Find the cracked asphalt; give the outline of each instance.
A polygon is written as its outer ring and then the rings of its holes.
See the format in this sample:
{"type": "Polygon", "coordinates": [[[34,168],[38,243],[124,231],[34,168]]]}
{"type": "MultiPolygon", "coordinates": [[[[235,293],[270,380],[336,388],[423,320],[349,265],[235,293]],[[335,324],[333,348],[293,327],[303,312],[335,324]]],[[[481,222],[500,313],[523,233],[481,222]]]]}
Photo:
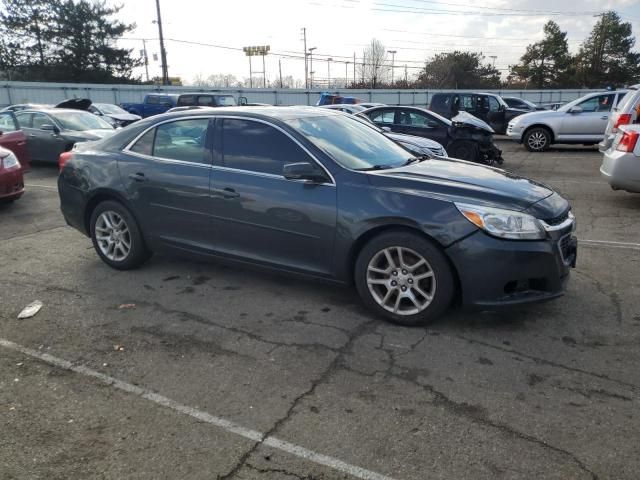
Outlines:
{"type": "MultiPolygon", "coordinates": [[[[567,294],[557,301],[501,312],[451,312],[432,326],[410,329],[391,325],[369,315],[352,290],[237,266],[155,257],[142,269],[130,272],[112,271],[98,259],[89,240],[65,225],[58,204],[55,167],[35,166],[26,178],[27,194],[11,206],[0,206],[0,338],[86,367],[244,427],[353,466],[396,479],[637,479],[640,468],[640,246],[628,245],[640,239],[640,196],[610,190],[598,177],[601,155],[592,148],[557,148],[543,154],[527,154],[520,146],[502,141],[507,169],[547,183],[571,200],[578,220],[577,235],[583,242],[567,294]],[[37,298],[45,307],[32,319],[17,320],[18,311],[37,298]]],[[[247,438],[90,377],[0,346],[0,479],[352,479],[349,473],[268,443],[247,438]]]]}

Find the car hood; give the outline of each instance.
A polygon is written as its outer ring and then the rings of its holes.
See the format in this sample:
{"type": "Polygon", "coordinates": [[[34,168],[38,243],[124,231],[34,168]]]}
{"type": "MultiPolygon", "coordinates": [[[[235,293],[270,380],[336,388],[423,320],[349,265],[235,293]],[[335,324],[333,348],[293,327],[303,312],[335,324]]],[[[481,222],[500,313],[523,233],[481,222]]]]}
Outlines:
{"type": "Polygon", "coordinates": [[[83,99],[76,98],[72,99],[68,99],[55,105],[55,108],[62,108],[69,109],[82,110],[86,111],[91,106],[92,102],[90,99],[83,99]]]}
{"type": "Polygon", "coordinates": [[[395,141],[413,145],[423,148],[443,148],[441,144],[433,140],[422,137],[404,134],[385,132],[385,135],[395,141]]]}
{"type": "Polygon", "coordinates": [[[136,121],[141,119],[142,118],[138,115],[127,113],[123,113],[121,114],[107,114],[104,116],[120,121],[136,121]]]}
{"type": "Polygon", "coordinates": [[[551,202],[539,211],[531,208],[534,204],[553,196],[555,192],[545,185],[503,170],[460,160],[439,158],[428,160],[389,170],[371,171],[370,180],[374,186],[416,195],[423,195],[450,201],[470,203],[520,211],[528,210],[540,218],[552,218],[560,214],[560,210],[568,207],[568,203],[558,195],[566,205],[562,206],[560,202],[551,202]]]}
{"type": "Polygon", "coordinates": [[[494,131],[489,124],[465,111],[460,111],[456,116],[451,119],[453,126],[458,127],[470,126],[493,133],[494,131]]]}
{"type": "Polygon", "coordinates": [[[517,116],[513,121],[514,122],[524,123],[528,124],[552,118],[556,118],[564,112],[558,112],[554,110],[541,110],[543,111],[538,111],[526,113],[522,115],[517,116]]]}

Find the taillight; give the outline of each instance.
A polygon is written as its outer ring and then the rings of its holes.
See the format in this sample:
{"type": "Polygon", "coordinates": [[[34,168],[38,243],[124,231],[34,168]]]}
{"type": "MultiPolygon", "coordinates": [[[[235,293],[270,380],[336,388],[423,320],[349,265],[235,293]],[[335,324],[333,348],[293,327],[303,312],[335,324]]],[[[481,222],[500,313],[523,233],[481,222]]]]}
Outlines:
{"type": "Polygon", "coordinates": [[[73,157],[73,153],[71,152],[64,152],[60,154],[58,163],[59,169],[59,171],[61,171],[67,162],[73,157]]]}
{"type": "Polygon", "coordinates": [[[640,136],[640,132],[636,131],[625,131],[617,146],[616,150],[624,152],[633,152],[636,146],[638,139],[640,136]]]}
{"type": "Polygon", "coordinates": [[[616,133],[621,125],[626,125],[631,123],[632,114],[620,114],[617,119],[613,127],[612,132],[612,133],[616,133]]]}

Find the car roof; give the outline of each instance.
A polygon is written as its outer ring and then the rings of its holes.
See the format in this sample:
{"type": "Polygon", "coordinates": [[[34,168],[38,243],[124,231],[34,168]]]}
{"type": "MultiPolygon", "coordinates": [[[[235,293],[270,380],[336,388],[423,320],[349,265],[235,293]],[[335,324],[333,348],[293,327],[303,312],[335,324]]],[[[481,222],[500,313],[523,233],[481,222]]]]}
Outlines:
{"type": "Polygon", "coordinates": [[[81,112],[90,113],[84,110],[49,107],[45,108],[32,108],[20,111],[15,114],[37,113],[54,114],[64,112],[81,112]]]}
{"type": "MultiPolygon", "coordinates": [[[[332,109],[320,109],[314,106],[251,106],[247,107],[241,106],[234,106],[232,107],[222,107],[202,109],[194,109],[162,114],[164,118],[170,117],[174,118],[200,116],[211,116],[212,114],[221,115],[220,114],[241,116],[249,118],[273,118],[281,120],[287,120],[304,117],[335,116],[339,116],[343,113],[332,109]]],[[[161,116],[154,116],[153,118],[157,118],[161,116]]]]}

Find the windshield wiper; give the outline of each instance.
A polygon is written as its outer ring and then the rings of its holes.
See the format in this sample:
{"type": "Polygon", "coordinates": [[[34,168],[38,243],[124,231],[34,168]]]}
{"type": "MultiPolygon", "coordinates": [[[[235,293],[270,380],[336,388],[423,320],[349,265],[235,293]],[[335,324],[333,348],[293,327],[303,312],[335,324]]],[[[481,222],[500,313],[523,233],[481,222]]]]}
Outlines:
{"type": "Polygon", "coordinates": [[[384,170],[389,169],[394,167],[390,165],[372,165],[374,166],[355,169],[358,171],[363,171],[380,170],[384,170]]]}
{"type": "Polygon", "coordinates": [[[404,165],[409,165],[416,162],[421,162],[433,158],[426,154],[418,154],[420,155],[415,155],[415,156],[408,159],[404,165]]]}

